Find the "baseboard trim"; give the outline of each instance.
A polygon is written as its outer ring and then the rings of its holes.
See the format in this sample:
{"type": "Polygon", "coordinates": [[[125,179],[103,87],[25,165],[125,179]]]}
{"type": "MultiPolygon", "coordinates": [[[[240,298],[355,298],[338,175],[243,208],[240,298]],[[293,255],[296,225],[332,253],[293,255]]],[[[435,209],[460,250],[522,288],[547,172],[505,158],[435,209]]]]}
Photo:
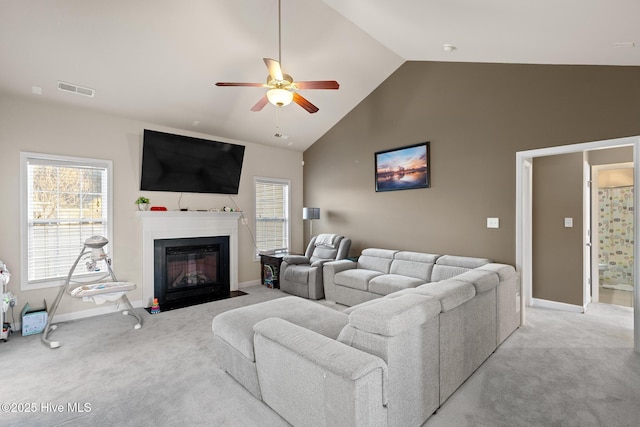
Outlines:
{"type": "Polygon", "coordinates": [[[559,302],[541,299],[533,298],[532,299],[531,307],[536,307],[564,311],[580,313],[585,313],[585,308],[581,306],[575,305],[559,302]]]}
{"type": "Polygon", "coordinates": [[[245,282],[239,283],[238,287],[240,288],[244,288],[252,286],[261,285],[261,280],[259,279],[255,280],[253,280],[245,282]]]}

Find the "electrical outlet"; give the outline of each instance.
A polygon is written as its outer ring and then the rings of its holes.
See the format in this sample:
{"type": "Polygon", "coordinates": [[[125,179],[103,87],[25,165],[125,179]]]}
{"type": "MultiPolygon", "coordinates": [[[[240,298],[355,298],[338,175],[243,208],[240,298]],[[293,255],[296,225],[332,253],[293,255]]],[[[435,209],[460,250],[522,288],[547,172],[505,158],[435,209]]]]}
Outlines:
{"type": "Polygon", "coordinates": [[[487,228],[499,228],[499,218],[487,218],[487,228]]]}

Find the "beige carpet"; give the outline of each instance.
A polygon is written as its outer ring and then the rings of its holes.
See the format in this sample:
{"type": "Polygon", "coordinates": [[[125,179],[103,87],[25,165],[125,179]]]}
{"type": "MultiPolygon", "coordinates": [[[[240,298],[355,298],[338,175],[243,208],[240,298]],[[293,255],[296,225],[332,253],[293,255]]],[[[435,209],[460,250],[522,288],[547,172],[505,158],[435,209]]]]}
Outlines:
{"type": "Polygon", "coordinates": [[[142,309],[138,309],[144,323],[141,330],[133,330],[134,318],[117,313],[60,324],[50,337],[61,342],[61,347],[53,350],[41,344],[39,335],[24,337],[14,334],[7,343],[0,342],[0,358],[4,373],[0,383],[0,403],[35,404],[35,413],[0,413],[0,426],[286,426],[286,422],[264,404],[254,398],[230,377],[216,367],[213,359],[211,321],[216,314],[229,309],[283,296],[280,291],[257,286],[246,289],[247,295],[151,315],[142,309]],[[67,406],[77,404],[90,404],[90,410],[85,412],[69,411],[67,406]],[[49,407],[58,408],[61,404],[64,410],[54,413],[49,407]]]}
{"type": "Polygon", "coordinates": [[[640,423],[640,354],[633,352],[633,312],[631,308],[605,304],[591,304],[586,314],[532,308],[527,310],[527,324],[516,331],[458,390],[426,423],[426,427],[475,426],[578,426],[637,427],[640,423]]]}
{"type": "MultiPolygon", "coordinates": [[[[257,286],[244,289],[248,295],[152,315],[140,309],[145,325],[134,332],[132,317],[114,314],[64,323],[51,335],[63,345],[54,351],[41,344],[38,336],[21,337],[15,333],[7,343],[0,342],[0,355],[3,374],[0,384],[0,402],[35,409],[32,413],[0,413],[1,426],[287,426],[286,422],[216,367],[212,349],[211,319],[218,313],[236,307],[284,296],[280,291],[257,286]]],[[[597,304],[586,315],[538,309],[528,310],[528,324],[512,335],[446,403],[427,421],[426,426],[636,426],[640,416],[640,355],[632,351],[632,311],[628,308],[597,304]]]]}

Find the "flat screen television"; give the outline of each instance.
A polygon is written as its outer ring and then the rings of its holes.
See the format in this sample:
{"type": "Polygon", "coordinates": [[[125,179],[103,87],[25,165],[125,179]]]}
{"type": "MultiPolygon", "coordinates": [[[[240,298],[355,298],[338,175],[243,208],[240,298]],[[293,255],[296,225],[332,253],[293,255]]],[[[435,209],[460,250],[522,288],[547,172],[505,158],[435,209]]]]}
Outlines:
{"type": "Polygon", "coordinates": [[[159,132],[144,129],[141,181],[140,189],[150,191],[232,194],[238,194],[238,189],[242,168],[245,146],[227,143],[159,132]]]}

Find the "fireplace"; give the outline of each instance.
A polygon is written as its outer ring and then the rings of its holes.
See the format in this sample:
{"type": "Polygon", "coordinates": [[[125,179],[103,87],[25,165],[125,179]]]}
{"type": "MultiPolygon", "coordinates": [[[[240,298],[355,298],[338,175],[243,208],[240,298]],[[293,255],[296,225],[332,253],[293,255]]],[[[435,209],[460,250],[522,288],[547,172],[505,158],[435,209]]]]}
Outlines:
{"type": "Polygon", "coordinates": [[[154,240],[154,293],[163,311],[212,301],[230,296],[230,275],[229,236],[217,236],[213,237],[205,237],[158,239],[154,240]]]}
{"type": "Polygon", "coordinates": [[[156,294],[155,287],[156,264],[155,259],[155,241],[162,239],[172,240],[177,239],[207,237],[211,236],[222,237],[227,237],[229,242],[229,268],[230,288],[232,294],[239,292],[238,273],[238,221],[241,213],[235,212],[191,211],[136,211],[135,214],[140,220],[142,235],[142,303],[144,307],[150,307],[156,294]]]}

